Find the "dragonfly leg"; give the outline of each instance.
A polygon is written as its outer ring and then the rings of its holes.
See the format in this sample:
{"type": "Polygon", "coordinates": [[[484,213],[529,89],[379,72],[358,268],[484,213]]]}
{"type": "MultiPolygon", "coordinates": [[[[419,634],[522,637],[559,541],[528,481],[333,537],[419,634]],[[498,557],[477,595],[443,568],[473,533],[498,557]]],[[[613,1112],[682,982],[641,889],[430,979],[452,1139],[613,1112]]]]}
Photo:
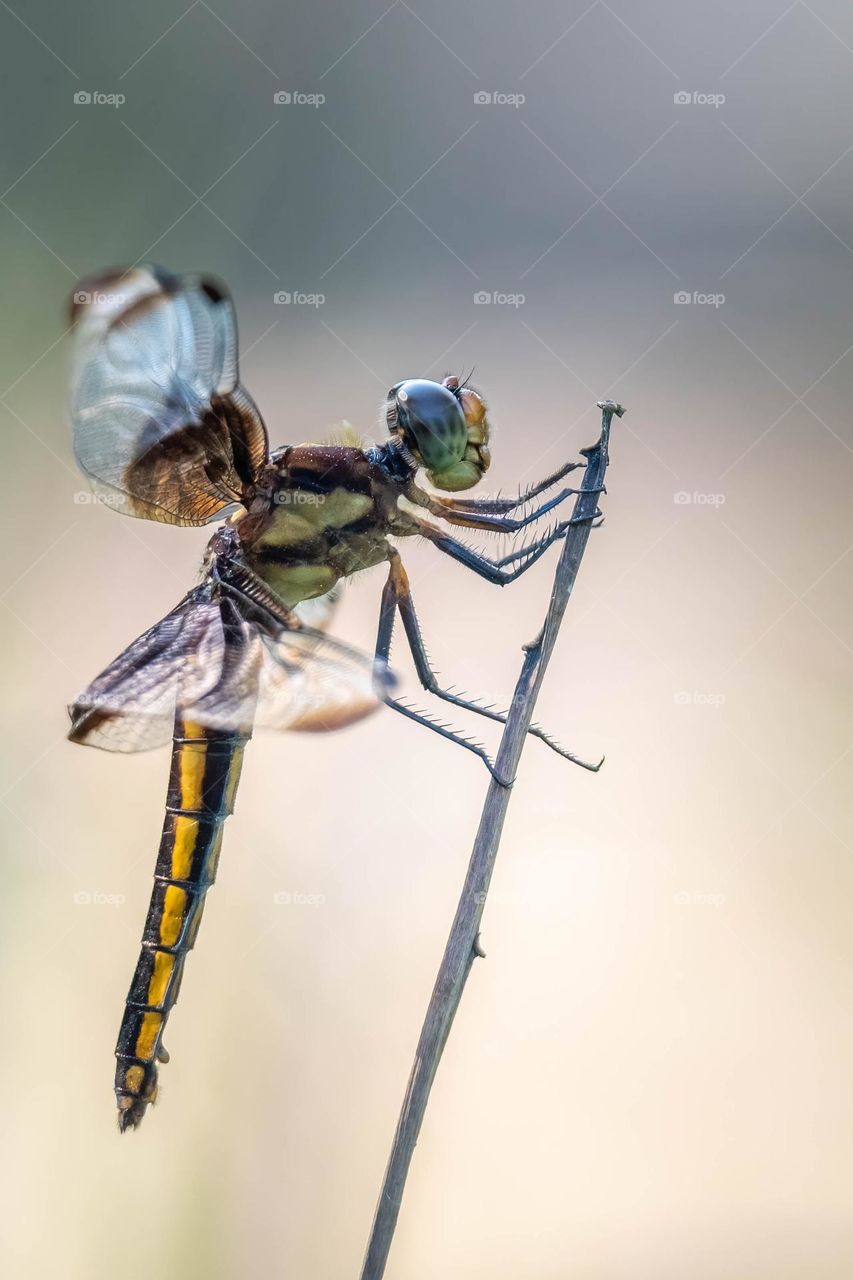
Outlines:
{"type": "MultiPolygon", "coordinates": [[[[530,543],[515,549],[503,556],[492,561],[493,565],[500,568],[524,559],[530,553],[531,549],[535,549],[538,544],[536,540],[530,543]]],[[[591,528],[598,528],[603,524],[604,519],[597,510],[594,518],[591,523],[591,528]]],[[[585,521],[574,521],[570,523],[582,523],[585,521]]]]}
{"type": "MultiPolygon", "coordinates": [[[[388,660],[395,610],[399,610],[419,680],[426,691],[462,709],[476,713],[499,723],[506,723],[507,714],[441,687],[429,661],[411,593],[408,578],[399,556],[395,554],[391,561],[389,575],[383,594],[379,634],[385,652],[381,654],[377,645],[377,657],[383,663],[388,660]]],[[[597,772],[604,760],[594,764],[581,759],[561,746],[540,726],[530,725],[528,733],[542,741],[563,758],[593,772],[597,772]]]]}
{"type": "Polygon", "coordinates": [[[526,504],[558,482],[571,472],[584,467],[584,463],[571,462],[564,465],[545,479],[522,490],[514,497],[496,498],[452,498],[442,499],[442,504],[453,511],[504,514],[526,504]]]}
{"type": "Polygon", "coordinates": [[[484,747],[401,700],[390,696],[386,675],[388,668],[396,612],[398,605],[398,583],[400,573],[406,581],[398,553],[394,553],[391,562],[391,568],[382,595],[374,663],[376,674],[375,690],[378,698],[391,709],[470,751],[483,761],[493,778],[503,786],[510,786],[512,781],[501,777],[484,747]]]}
{"type": "Polygon", "coordinates": [[[553,543],[563,538],[570,527],[576,524],[592,524],[601,513],[596,509],[595,513],[585,517],[576,517],[559,523],[541,538],[533,541],[525,548],[497,560],[492,559],[425,521],[417,521],[421,533],[440,550],[472,570],[487,581],[502,586],[510,584],[535,563],[553,543]],[[514,562],[514,568],[505,568],[508,563],[514,562]]]}
{"type": "Polygon", "coordinates": [[[506,515],[483,512],[473,508],[458,509],[448,500],[430,498],[425,507],[429,512],[450,524],[478,530],[509,534],[518,532],[541,518],[571,496],[575,496],[582,492],[589,492],[597,495],[604,492],[603,488],[592,490],[582,490],[566,488],[544,503],[521,517],[517,518],[506,515]]]}
{"type": "Polygon", "coordinates": [[[538,520],[572,496],[585,492],[599,494],[605,491],[603,486],[595,489],[564,488],[532,510],[518,517],[510,516],[509,512],[528,503],[580,464],[571,463],[539,484],[531,487],[514,498],[504,499],[461,499],[428,494],[417,485],[412,485],[406,494],[409,500],[432,515],[451,524],[480,530],[509,534],[516,533],[538,520]]]}

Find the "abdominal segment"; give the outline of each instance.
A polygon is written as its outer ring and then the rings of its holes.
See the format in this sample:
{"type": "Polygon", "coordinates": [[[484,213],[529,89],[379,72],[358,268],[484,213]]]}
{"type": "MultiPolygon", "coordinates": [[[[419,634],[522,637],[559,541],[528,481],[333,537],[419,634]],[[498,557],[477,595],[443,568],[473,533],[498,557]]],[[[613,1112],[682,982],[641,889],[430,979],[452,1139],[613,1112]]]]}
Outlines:
{"type": "Polygon", "coordinates": [[[166,1020],[178,997],[186,955],[194,944],[203,911],[205,893],[215,878],[225,818],[232,812],[246,738],[237,734],[207,729],[179,716],[176,723],[167,805],[150,906],[142,938],[141,950],[128,995],[116,1050],[117,1065],[115,1084],[121,1130],[137,1126],[157,1091],[157,1063],[169,1060],[161,1041],[166,1020]]]}

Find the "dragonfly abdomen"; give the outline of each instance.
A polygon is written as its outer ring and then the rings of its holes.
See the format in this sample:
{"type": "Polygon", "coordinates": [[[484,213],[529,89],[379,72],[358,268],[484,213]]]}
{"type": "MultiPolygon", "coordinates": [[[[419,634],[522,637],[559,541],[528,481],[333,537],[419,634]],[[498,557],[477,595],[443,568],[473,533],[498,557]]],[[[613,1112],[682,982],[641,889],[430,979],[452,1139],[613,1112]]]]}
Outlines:
{"type": "Polygon", "coordinates": [[[169,1060],[161,1041],[165,1023],[179,992],[186,954],[193,946],[203,910],[205,894],[215,878],[225,818],[232,812],[247,736],[231,732],[208,729],[179,715],[176,720],[166,811],[151,900],[137,965],[130,987],[116,1050],[117,1065],[115,1086],[121,1130],[138,1125],[157,1092],[157,1063],[169,1060]]]}

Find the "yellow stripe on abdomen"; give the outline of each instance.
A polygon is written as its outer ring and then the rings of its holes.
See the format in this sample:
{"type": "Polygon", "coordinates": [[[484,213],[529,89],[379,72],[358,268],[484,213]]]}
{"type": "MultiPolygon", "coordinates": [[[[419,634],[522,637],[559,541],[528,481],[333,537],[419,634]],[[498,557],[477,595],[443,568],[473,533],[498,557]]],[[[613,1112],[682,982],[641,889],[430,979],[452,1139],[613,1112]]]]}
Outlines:
{"type": "Polygon", "coordinates": [[[235,798],[241,775],[243,761],[244,749],[240,746],[234,750],[229,767],[224,796],[225,813],[230,815],[233,811],[235,798]]]}
{"type": "Polygon", "coordinates": [[[189,878],[199,832],[199,823],[198,818],[180,814],[175,816],[171,871],[171,878],[178,880],[184,880],[189,878]]]}
{"type": "Polygon", "coordinates": [[[184,922],[189,896],[185,889],[170,884],[166,889],[159,929],[160,941],[164,946],[171,947],[175,946],[178,941],[184,922]]]}
{"type": "Polygon", "coordinates": [[[144,1061],[152,1060],[156,1050],[157,1040],[161,1030],[164,1019],[163,1014],[158,1012],[146,1012],[143,1017],[141,1026],[135,1043],[135,1056],[144,1061]]]}
{"type": "Polygon", "coordinates": [[[175,953],[159,951],[155,953],[153,972],[149,981],[147,992],[147,1003],[152,1006],[161,1006],[164,1002],[169,982],[174,971],[176,960],[175,953]]]}
{"type": "Polygon", "coordinates": [[[128,997],[116,1051],[118,1061],[115,1084],[121,1128],[136,1127],[157,1091],[157,1060],[166,1060],[161,1038],[168,1015],[178,996],[185,955],[194,944],[207,889],[215,877],[225,817],[232,811],[242,763],[244,737],[215,730],[177,718],[166,813],[151,902],[143,936],[142,948],[128,997]]]}
{"type": "Polygon", "coordinates": [[[206,766],[207,756],[206,743],[181,743],[180,750],[180,782],[181,810],[196,811],[202,809],[202,790],[206,766]]]}

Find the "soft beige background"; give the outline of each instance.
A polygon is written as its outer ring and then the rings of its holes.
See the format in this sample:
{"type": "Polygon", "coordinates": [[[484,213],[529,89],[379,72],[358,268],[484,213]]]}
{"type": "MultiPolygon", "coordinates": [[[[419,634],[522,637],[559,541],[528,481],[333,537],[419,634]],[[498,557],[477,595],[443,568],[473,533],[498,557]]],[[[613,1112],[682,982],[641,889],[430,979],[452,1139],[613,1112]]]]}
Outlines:
{"type": "MultiPolygon", "coordinates": [[[[413,1169],[389,1272],[391,1280],[722,1280],[832,1280],[852,1274],[850,663],[853,615],[850,587],[853,14],[842,0],[685,5],[669,0],[510,4],[367,0],[290,13],[274,3],[27,5],[0,8],[4,142],[0,158],[3,283],[3,661],[2,1270],[12,1278],[355,1277],[426,1001],[457,896],[487,780],[477,761],[388,714],[330,740],[259,736],[252,746],[220,873],[169,1032],[161,1102],[137,1134],[118,1139],[111,1090],[114,1040],[143,922],[160,825],[167,754],[115,759],[66,744],[64,705],[127,641],[168,610],[193,579],[207,533],[146,526],[81,501],[65,413],[64,301],[79,274],[136,259],[217,272],[233,287],[241,320],[245,379],[264,410],[274,443],[318,438],[343,417],[370,432],[385,388],[399,378],[475,367],[496,423],[491,490],[533,480],[595,437],[595,398],[611,393],[630,407],[614,434],[606,524],[593,538],[542,701],[541,720],[580,752],[609,758],[595,778],[530,745],[518,784],[483,928],[488,959],[476,966],[439,1075],[413,1169]],[[274,305],[275,291],[325,294],[323,306],[274,305]],[[273,104],[274,91],[326,94],[322,106],[273,104]],[[125,94],[122,107],[72,102],[79,91],[125,94]],[[474,304],[476,290],[524,295],[523,305],[474,304]],[[475,104],[475,92],[526,95],[522,106],[475,104]],[[674,304],[677,290],[725,295],[723,304],[674,304]],[[320,905],[277,905],[280,893],[321,895],[320,905]]],[[[553,558],[502,594],[419,545],[405,551],[430,649],[447,681],[499,700],[511,690],[520,652],[543,616],[553,558]]],[[[371,645],[382,574],[354,583],[341,612],[339,633],[371,645]]]]}

